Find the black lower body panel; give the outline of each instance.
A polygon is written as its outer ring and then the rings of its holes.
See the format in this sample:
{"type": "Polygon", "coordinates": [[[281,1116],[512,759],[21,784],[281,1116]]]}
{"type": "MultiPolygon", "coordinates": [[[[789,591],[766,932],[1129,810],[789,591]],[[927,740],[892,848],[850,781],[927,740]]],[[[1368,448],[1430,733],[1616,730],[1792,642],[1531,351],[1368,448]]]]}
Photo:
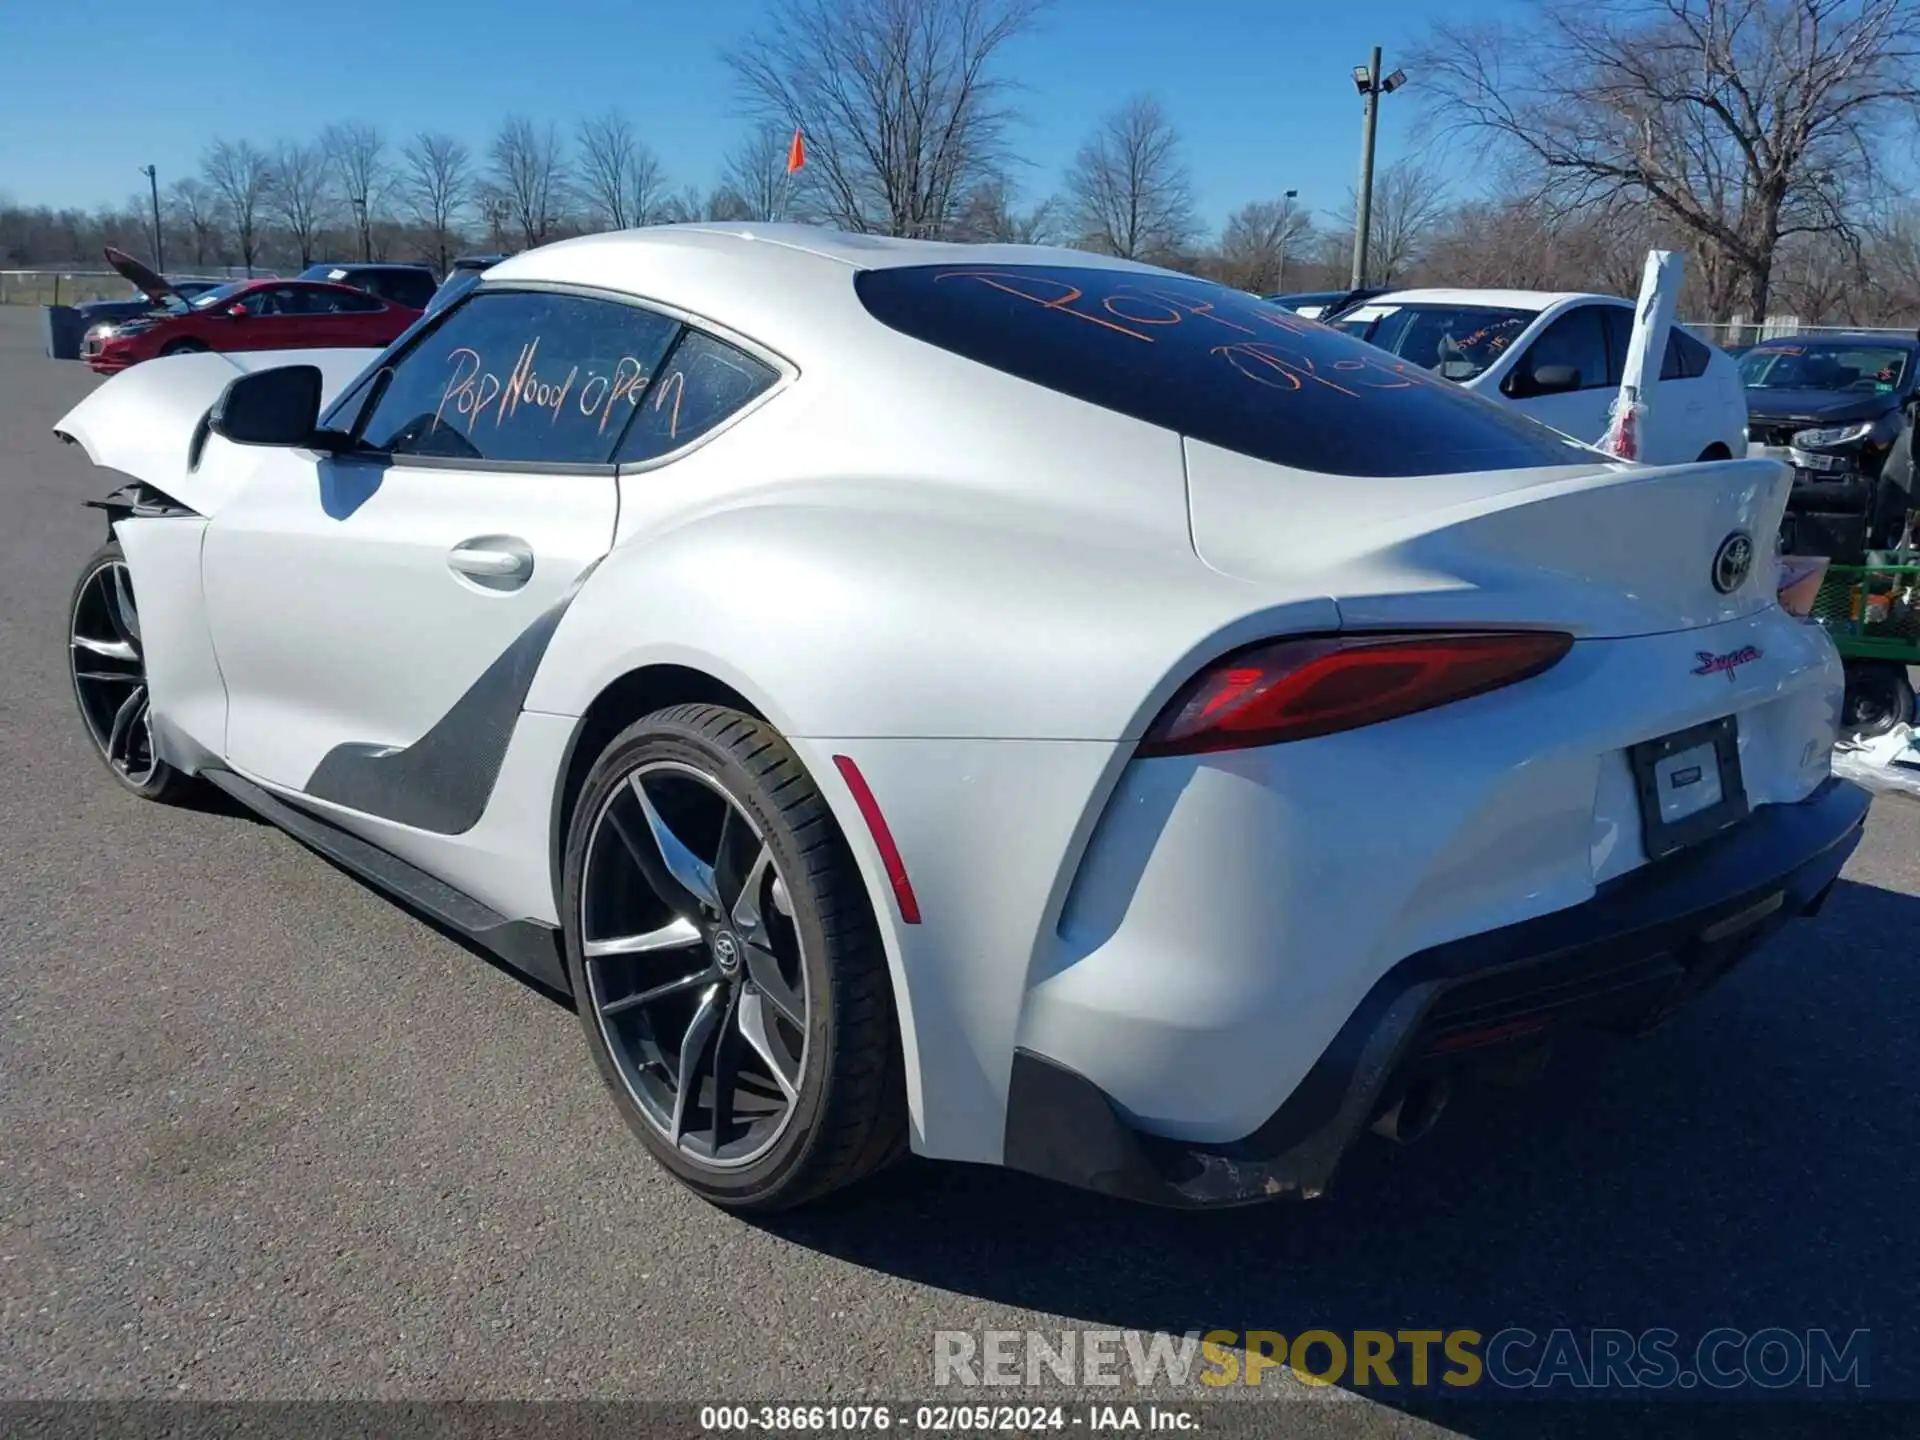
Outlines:
{"type": "Polygon", "coordinates": [[[562,995],[571,995],[562,938],[558,929],[534,921],[509,919],[398,857],[227,770],[208,769],[202,777],[269,822],[440,925],[469,940],[537,983],[562,995]]]}
{"type": "Polygon", "coordinates": [[[1852,784],[1831,779],[1799,804],[1761,806],[1733,830],[1609,882],[1580,905],[1419,952],[1398,963],[1377,982],[1279,1110],[1252,1135],[1221,1145],[1175,1141],[1136,1130],[1108,1097],[1086,1078],[1024,1049],[1015,1053],[1008,1102],[1003,1163],[1013,1168],[1118,1196],[1177,1207],[1212,1207],[1322,1192],[1353,1139],[1398,1095],[1426,1078],[1515,1042],[1533,1042],[1557,1023],[1577,1019],[1631,1032],[1648,1028],[1709,987],[1789,920],[1817,911],[1861,838],[1870,797],[1852,784]]]}

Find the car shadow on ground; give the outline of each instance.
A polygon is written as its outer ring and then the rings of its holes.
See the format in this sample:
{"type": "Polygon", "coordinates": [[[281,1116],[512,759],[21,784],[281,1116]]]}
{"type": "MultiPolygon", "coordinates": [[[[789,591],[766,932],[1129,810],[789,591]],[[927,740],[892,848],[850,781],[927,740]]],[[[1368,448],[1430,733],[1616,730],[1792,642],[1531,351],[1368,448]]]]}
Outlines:
{"type": "MultiPolygon", "coordinates": [[[[1920,1056],[1920,990],[1911,982],[1920,942],[1920,898],[1843,880],[1819,920],[1791,928],[1657,1034],[1634,1042],[1577,1032],[1561,1039],[1542,1079],[1526,1090],[1465,1087],[1428,1140],[1402,1149],[1367,1135],[1321,1199],[1214,1213],[1176,1213],[1127,1204],[988,1168],[910,1162],[822,1207],[761,1222],[787,1240],[919,1283],[1060,1317],[1062,1325],[1165,1331],[1445,1330],[1673,1328],[1686,1345],[1716,1327],[1869,1330],[1873,1394],[1915,1394],[1920,1371],[1908,1358],[1919,1270],[1910,1240],[1920,1191],[1911,1149],[1920,1114],[1913,1078],[1920,1056]]],[[[1438,1419],[1472,1434],[1538,1434],[1543,1414],[1508,1420],[1509,1409],[1450,1407],[1438,1419]]],[[[1418,1413],[1427,1401],[1368,1388],[1368,1397],[1418,1413]]]]}
{"type": "Polygon", "coordinates": [[[171,803],[184,810],[227,819],[243,820],[256,825],[267,826],[268,822],[221,789],[202,780],[196,782],[171,803]]]}

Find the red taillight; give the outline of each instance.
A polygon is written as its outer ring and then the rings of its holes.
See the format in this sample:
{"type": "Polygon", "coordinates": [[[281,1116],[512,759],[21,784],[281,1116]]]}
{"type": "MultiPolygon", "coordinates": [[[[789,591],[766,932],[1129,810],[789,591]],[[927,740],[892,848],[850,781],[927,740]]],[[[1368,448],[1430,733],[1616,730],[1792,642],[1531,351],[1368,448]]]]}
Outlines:
{"type": "Polygon", "coordinates": [[[1573,645],[1570,634],[1530,631],[1490,633],[1359,634],[1272,642],[1238,652],[1206,670],[1175,697],[1141,741],[1140,755],[1193,754],[1268,745],[1350,730],[1478,695],[1535,676],[1561,660],[1573,645]]]}

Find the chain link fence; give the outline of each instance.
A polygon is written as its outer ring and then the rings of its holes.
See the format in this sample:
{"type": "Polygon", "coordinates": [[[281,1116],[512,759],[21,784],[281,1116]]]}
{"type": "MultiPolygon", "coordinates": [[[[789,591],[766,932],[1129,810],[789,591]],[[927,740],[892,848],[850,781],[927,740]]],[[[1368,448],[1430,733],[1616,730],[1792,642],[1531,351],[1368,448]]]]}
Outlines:
{"type": "MultiPolygon", "coordinates": [[[[98,300],[134,298],[135,293],[127,279],[108,269],[40,268],[0,270],[0,305],[67,306],[98,300]]],[[[236,280],[250,278],[246,267],[209,265],[171,273],[177,278],[236,280]]],[[[251,273],[252,278],[274,278],[276,272],[256,267],[251,273]]]]}
{"type": "Polygon", "coordinates": [[[1703,340],[1724,349],[1738,349],[1768,340],[1799,335],[1811,337],[1836,334],[1884,335],[1910,339],[1916,336],[1916,328],[1909,326],[1840,325],[1809,324],[1794,316],[1775,316],[1757,325],[1737,315],[1732,321],[1721,323],[1701,323],[1683,322],[1683,327],[1703,340]]]}

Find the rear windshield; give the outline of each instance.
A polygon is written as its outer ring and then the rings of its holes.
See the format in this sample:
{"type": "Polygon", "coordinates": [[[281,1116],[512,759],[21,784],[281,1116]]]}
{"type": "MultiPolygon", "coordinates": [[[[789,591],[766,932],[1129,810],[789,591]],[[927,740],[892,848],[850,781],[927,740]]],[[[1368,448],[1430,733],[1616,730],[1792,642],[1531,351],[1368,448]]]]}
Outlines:
{"type": "Polygon", "coordinates": [[[1485,371],[1538,317],[1537,312],[1480,306],[1366,304],[1343,315],[1333,322],[1340,330],[1451,380],[1466,381],[1485,371]]]}
{"type": "Polygon", "coordinates": [[[1197,279],[1104,268],[948,265],[871,270],[856,276],[856,290],[871,315],[891,328],[1025,380],[1228,450],[1299,469],[1357,476],[1391,476],[1568,465],[1592,459],[1592,452],[1512,410],[1464,391],[1376,348],[1239,291],[1197,279]]]}

